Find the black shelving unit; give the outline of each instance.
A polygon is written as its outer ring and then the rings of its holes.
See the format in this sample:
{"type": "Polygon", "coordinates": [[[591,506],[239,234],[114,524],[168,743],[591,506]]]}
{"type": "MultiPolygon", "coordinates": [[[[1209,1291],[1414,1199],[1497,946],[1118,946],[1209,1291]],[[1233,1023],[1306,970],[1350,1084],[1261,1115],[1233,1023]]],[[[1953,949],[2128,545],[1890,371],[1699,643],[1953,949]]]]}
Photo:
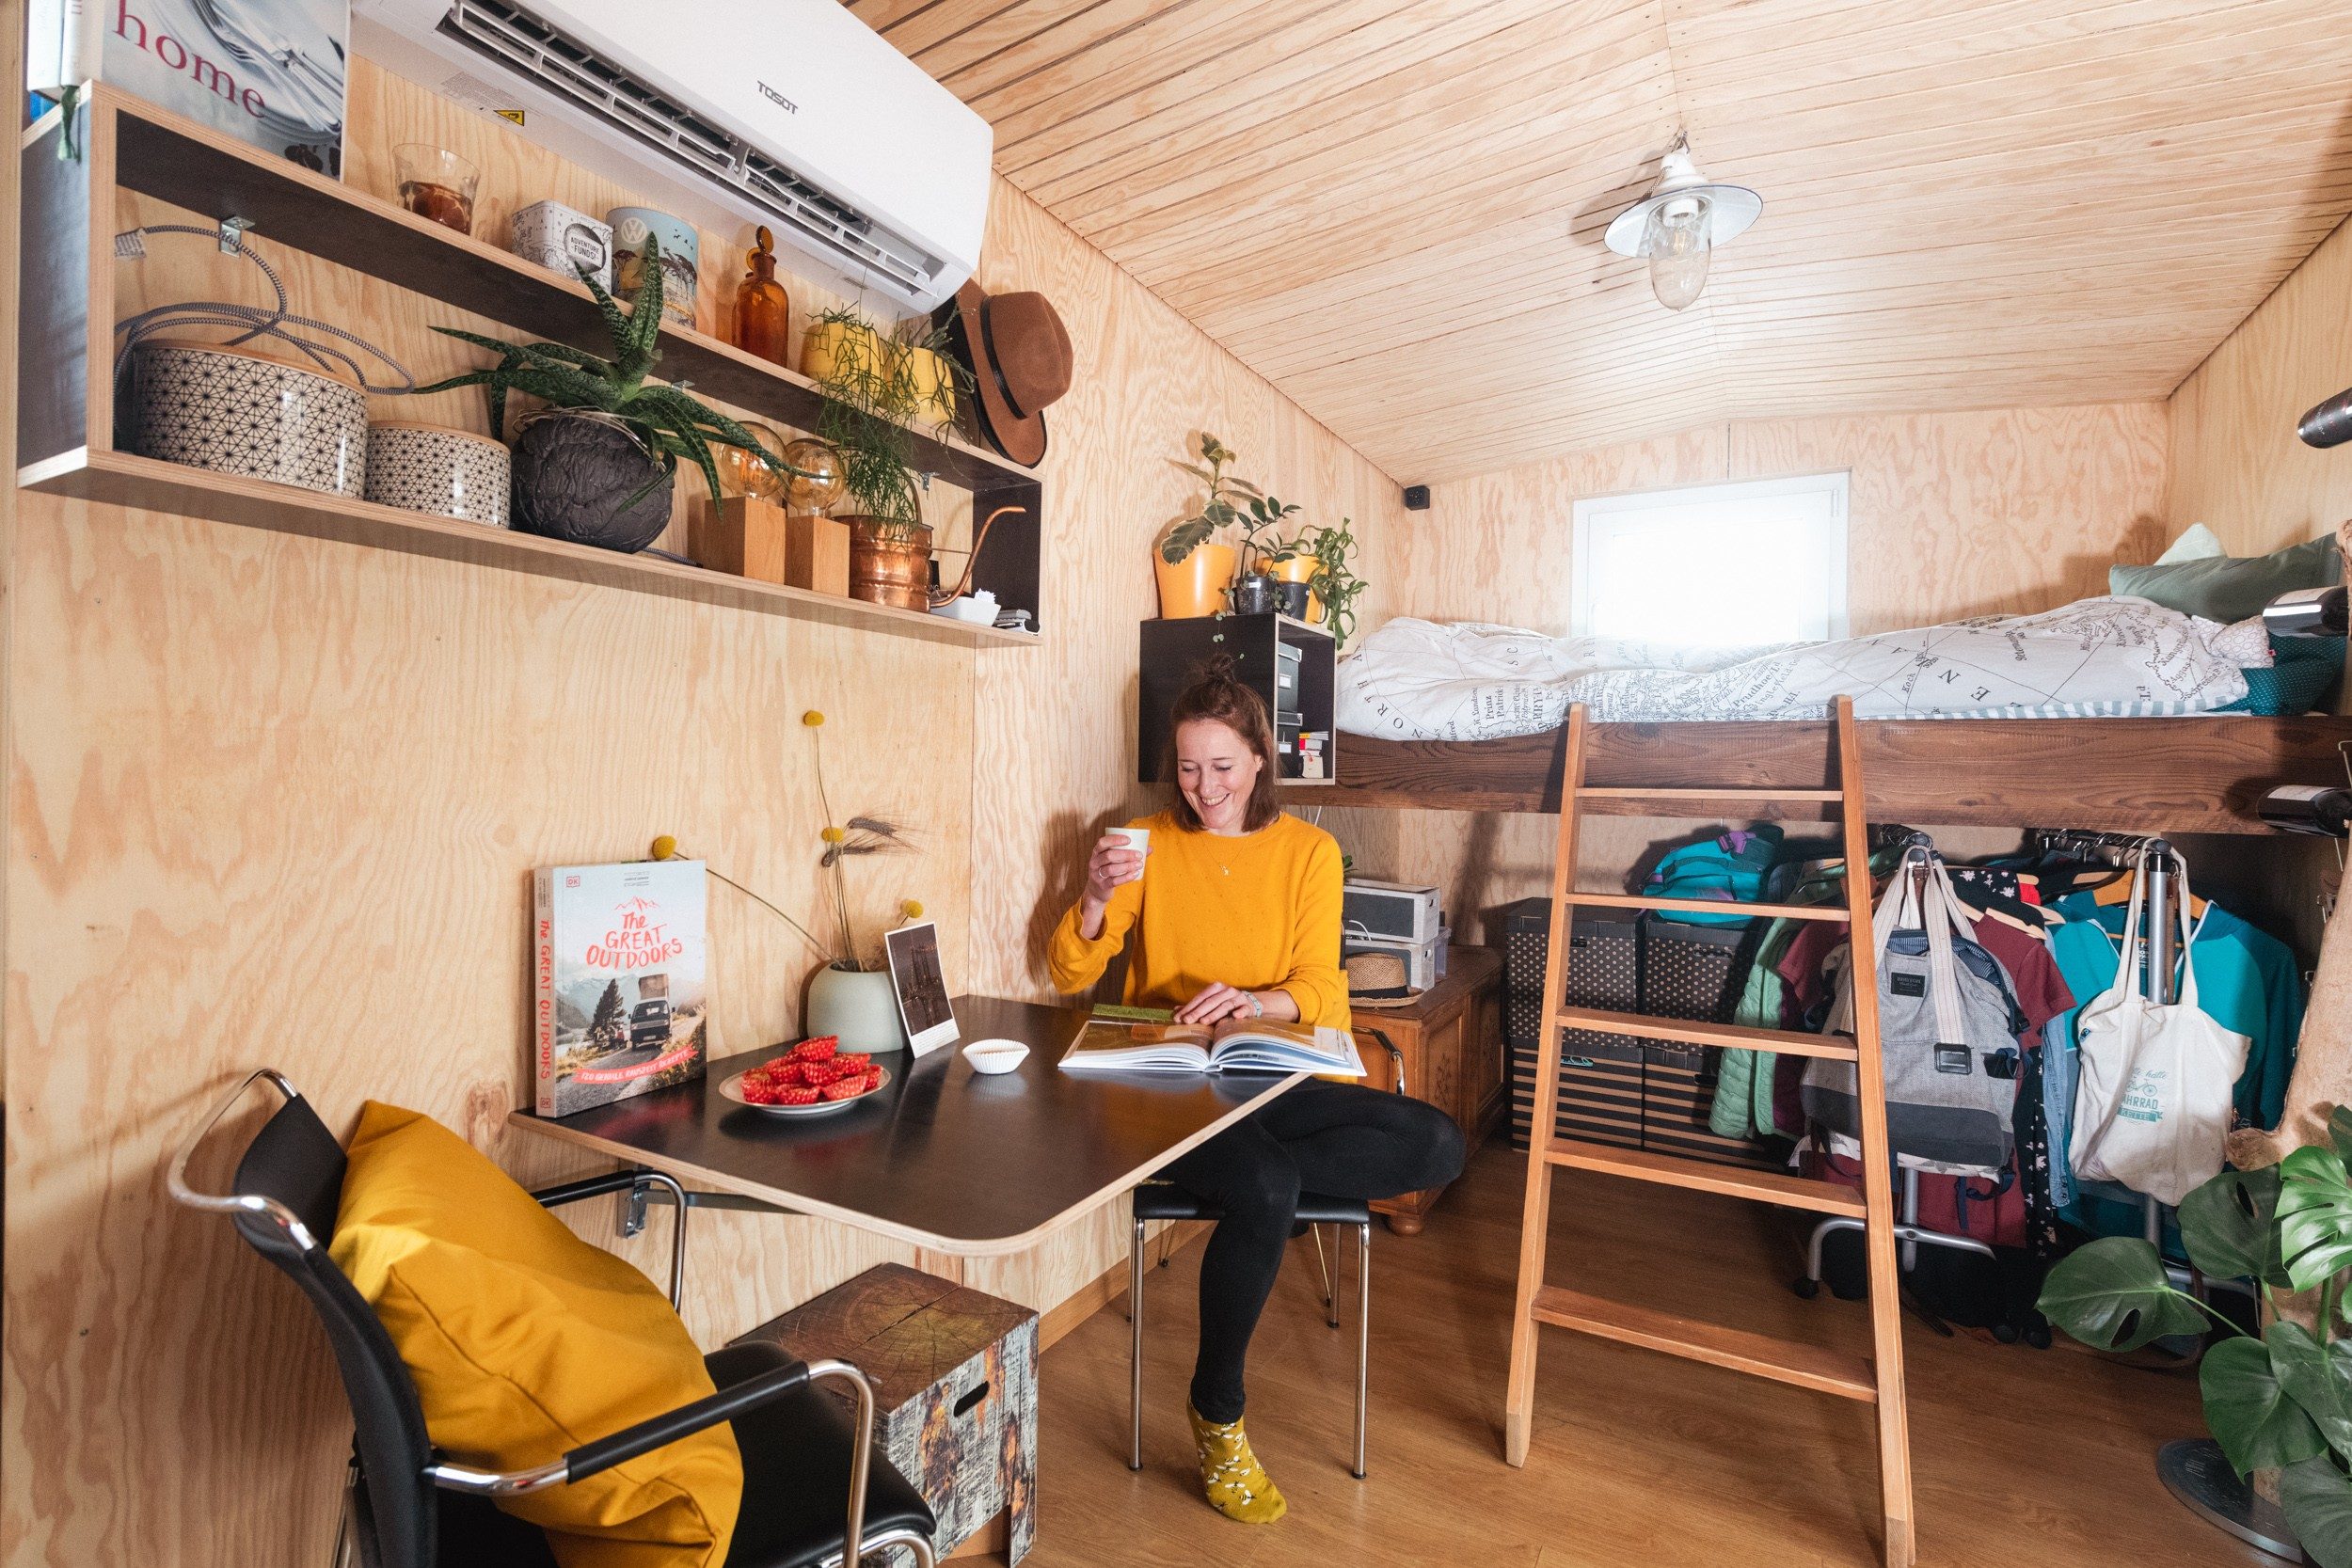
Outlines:
{"type": "Polygon", "coordinates": [[[1278,739],[1289,739],[1301,733],[1322,736],[1322,777],[1301,777],[1304,760],[1295,742],[1285,746],[1280,759],[1284,784],[1310,787],[1331,783],[1338,764],[1335,721],[1336,643],[1324,627],[1273,613],[1145,621],[1140,625],[1137,723],[1138,781],[1150,784],[1172,780],[1172,761],[1167,754],[1169,716],[1176,699],[1201,665],[1219,653],[1232,657],[1240,678],[1253,689],[1278,719],[1278,739]]]}

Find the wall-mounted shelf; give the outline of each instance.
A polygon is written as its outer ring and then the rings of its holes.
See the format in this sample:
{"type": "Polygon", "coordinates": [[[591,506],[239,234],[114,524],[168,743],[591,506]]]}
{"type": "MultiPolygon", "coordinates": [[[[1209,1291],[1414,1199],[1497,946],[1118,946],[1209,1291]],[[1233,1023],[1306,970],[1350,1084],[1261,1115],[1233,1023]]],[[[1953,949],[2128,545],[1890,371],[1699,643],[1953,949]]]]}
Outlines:
{"type": "MultiPolygon", "coordinates": [[[[585,287],[326,177],[257,151],[101,85],[80,108],[79,160],[57,156],[63,119],[53,113],[25,133],[22,145],[18,483],[24,487],[542,575],[974,647],[1034,646],[1037,637],[751,580],[640,555],[625,555],[140,457],[115,449],[111,373],[115,305],[113,244],[118,189],[154,198],[210,220],[243,216],[266,244],[301,251],[543,338],[596,348],[605,332],[585,287]]],[[[972,497],[975,523],[999,505],[1025,507],[995,524],[974,568],[974,587],[993,590],[1001,607],[1040,612],[1042,485],[1036,474],[961,439],[915,434],[918,466],[972,497]]],[[[711,398],[798,430],[814,427],[821,399],[808,379],[696,332],[663,327],[661,372],[711,398]]]]}
{"type": "Polygon", "coordinates": [[[1258,694],[1277,720],[1278,740],[1287,741],[1301,731],[1322,736],[1323,774],[1318,778],[1300,777],[1301,757],[1293,745],[1282,746],[1279,784],[1301,787],[1330,786],[1337,765],[1335,641],[1325,627],[1275,613],[1147,620],[1139,629],[1138,782],[1148,784],[1173,782],[1164,755],[1173,705],[1198,667],[1218,653],[1233,657],[1237,677],[1258,694]]]}

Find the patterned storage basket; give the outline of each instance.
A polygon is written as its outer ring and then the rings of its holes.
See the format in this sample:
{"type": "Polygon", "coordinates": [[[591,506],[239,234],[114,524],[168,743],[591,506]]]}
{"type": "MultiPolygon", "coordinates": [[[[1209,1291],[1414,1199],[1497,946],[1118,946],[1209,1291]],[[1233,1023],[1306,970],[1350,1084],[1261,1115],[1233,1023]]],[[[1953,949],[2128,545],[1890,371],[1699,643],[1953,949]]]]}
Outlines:
{"type": "MultiPolygon", "coordinates": [[[[1759,1141],[1719,1138],[1707,1126],[1715,1085],[1714,1050],[1671,1041],[1572,1029],[1567,1033],[1555,1129],[1565,1137],[1719,1163],[1768,1166],[1778,1164],[1774,1153],[1759,1141]]],[[[1579,910],[1572,924],[1569,1005],[1708,1022],[1729,1022],[1744,983],[1756,927],[1690,925],[1634,911],[1579,910]]],[[[1549,901],[1538,897],[1505,909],[1505,1025],[1511,1069],[1511,1132],[1515,1147],[1526,1148],[1533,1116],[1549,939],[1549,901]]]]}

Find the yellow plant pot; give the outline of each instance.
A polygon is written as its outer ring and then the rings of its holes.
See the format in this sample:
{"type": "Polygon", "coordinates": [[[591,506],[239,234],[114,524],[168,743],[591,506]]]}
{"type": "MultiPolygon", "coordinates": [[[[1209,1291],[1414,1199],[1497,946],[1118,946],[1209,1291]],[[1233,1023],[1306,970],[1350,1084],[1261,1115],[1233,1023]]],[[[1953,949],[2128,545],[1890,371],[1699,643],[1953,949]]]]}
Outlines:
{"type": "Polygon", "coordinates": [[[885,349],[881,336],[870,328],[845,323],[821,321],[811,324],[804,336],[802,359],[802,373],[819,384],[830,378],[845,347],[856,340],[850,353],[879,368],[885,349]]]}
{"type": "Polygon", "coordinates": [[[1233,546],[1218,544],[1205,544],[1195,548],[1184,561],[1170,564],[1154,546],[1152,558],[1163,618],[1189,618],[1213,615],[1223,607],[1223,594],[1232,579],[1236,557],[1233,546]]]}
{"type": "MultiPolygon", "coordinates": [[[[1283,582],[1311,583],[1319,573],[1319,563],[1313,556],[1295,556],[1286,560],[1268,563],[1266,568],[1277,580],[1283,582]]],[[[1306,620],[1317,625],[1325,619],[1325,610],[1319,595],[1310,593],[1306,620]]]]}
{"type": "Polygon", "coordinates": [[[915,415],[918,424],[944,425],[952,423],[956,412],[954,378],[947,361],[934,351],[914,348],[908,353],[908,370],[918,399],[915,415]]]}
{"type": "Polygon", "coordinates": [[[935,352],[924,349],[904,349],[869,328],[841,322],[814,322],[804,334],[801,373],[820,384],[829,378],[844,355],[880,370],[889,364],[888,356],[903,352],[917,402],[914,418],[917,424],[941,425],[951,423],[955,416],[954,377],[948,362],[935,352]]]}

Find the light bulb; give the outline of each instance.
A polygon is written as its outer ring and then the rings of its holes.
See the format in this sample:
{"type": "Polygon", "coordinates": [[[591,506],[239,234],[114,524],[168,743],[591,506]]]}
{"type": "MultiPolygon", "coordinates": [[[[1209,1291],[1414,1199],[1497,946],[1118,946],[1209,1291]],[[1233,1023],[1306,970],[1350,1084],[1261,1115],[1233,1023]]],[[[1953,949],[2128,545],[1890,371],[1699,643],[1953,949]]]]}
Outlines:
{"type": "Polygon", "coordinates": [[[1672,310],[1681,310],[1700,295],[1708,277],[1711,249],[1711,202],[1705,196],[1685,196],[1663,201],[1651,212],[1645,226],[1643,249],[1647,258],[1653,290],[1659,301],[1672,310]]]}

